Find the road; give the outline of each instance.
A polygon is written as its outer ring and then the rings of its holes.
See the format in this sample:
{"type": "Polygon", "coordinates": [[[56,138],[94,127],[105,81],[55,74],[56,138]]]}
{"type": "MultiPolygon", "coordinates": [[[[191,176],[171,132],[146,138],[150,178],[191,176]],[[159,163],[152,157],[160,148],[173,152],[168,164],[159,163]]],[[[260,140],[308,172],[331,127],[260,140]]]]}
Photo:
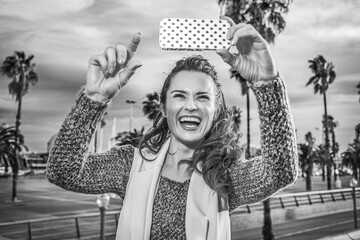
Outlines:
{"type": "MultiPolygon", "coordinates": [[[[353,212],[351,211],[349,212],[345,212],[310,218],[306,219],[290,221],[286,223],[276,224],[273,225],[273,232],[276,240],[280,239],[283,240],[310,240],[317,239],[322,237],[331,236],[354,230],[354,223],[353,212]]],[[[234,229],[232,232],[232,240],[257,240],[262,239],[261,228],[254,228],[252,229],[240,230],[238,231],[234,229]]],[[[360,213],[358,210],[358,217],[360,213]]]]}

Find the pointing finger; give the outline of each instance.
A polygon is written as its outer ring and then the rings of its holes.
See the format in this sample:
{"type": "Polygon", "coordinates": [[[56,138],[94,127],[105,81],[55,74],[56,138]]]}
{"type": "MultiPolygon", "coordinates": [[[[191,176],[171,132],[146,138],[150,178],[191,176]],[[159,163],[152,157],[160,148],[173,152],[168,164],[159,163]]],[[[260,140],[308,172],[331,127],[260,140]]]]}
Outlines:
{"type": "Polygon", "coordinates": [[[134,55],[141,40],[141,33],[136,33],[132,38],[127,48],[128,56],[128,60],[130,60],[133,56],[134,55]]]}

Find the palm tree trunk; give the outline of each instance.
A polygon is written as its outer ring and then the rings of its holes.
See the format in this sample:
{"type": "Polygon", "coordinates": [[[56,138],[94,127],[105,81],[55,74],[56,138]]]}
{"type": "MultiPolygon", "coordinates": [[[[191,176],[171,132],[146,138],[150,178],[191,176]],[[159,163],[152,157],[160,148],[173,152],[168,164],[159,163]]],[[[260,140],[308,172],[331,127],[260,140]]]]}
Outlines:
{"type": "MultiPolygon", "coordinates": [[[[20,167],[19,154],[18,150],[15,147],[15,158],[13,172],[13,177],[12,196],[12,201],[16,202],[17,200],[18,202],[17,195],[17,184],[19,168],[20,167]]],[[[18,105],[17,113],[16,117],[16,121],[15,125],[16,129],[15,142],[18,143],[19,143],[19,135],[21,120],[22,97],[21,93],[21,89],[19,89],[17,93],[18,105]]]]}
{"type": "Polygon", "coordinates": [[[275,239],[273,234],[272,231],[271,213],[270,210],[270,199],[268,198],[267,200],[263,201],[264,209],[264,225],[262,231],[263,236],[263,240],[273,240],[275,239]]]}
{"type": "Polygon", "coordinates": [[[335,153],[336,149],[336,140],[335,135],[334,128],[332,125],[331,129],[332,143],[332,162],[334,166],[334,181],[336,182],[338,177],[337,173],[336,175],[337,165],[334,161],[334,159],[336,152],[335,153]]]}
{"type": "Polygon", "coordinates": [[[249,88],[246,93],[246,98],[247,114],[247,143],[246,158],[249,159],[251,158],[250,153],[250,103],[249,92],[249,88]]]}
{"type": "Polygon", "coordinates": [[[325,154],[327,169],[327,185],[329,191],[331,188],[331,161],[329,151],[329,144],[330,146],[329,137],[328,122],[327,105],[326,92],[323,92],[324,111],[325,119],[324,123],[325,127],[325,149],[326,153],[325,154]]]}
{"type": "Polygon", "coordinates": [[[312,190],[311,181],[311,175],[310,171],[306,171],[306,179],[305,177],[306,183],[306,191],[310,191],[312,190]]]}
{"type": "Polygon", "coordinates": [[[353,165],[353,177],[356,179],[358,179],[358,167],[356,163],[356,161],[353,165]]]}

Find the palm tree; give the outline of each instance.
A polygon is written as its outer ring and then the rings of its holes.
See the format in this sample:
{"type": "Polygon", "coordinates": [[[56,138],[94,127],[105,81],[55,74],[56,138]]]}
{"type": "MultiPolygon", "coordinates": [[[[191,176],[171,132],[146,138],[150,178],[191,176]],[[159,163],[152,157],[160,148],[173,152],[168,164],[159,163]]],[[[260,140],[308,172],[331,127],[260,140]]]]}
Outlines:
{"type": "Polygon", "coordinates": [[[360,142],[358,142],[354,141],[353,143],[349,144],[347,150],[341,154],[342,160],[342,164],[347,167],[352,168],[353,172],[353,177],[356,179],[358,179],[358,169],[360,166],[360,142]]]}
{"type": "Polygon", "coordinates": [[[250,133],[250,102],[249,87],[246,80],[236,71],[232,70],[230,70],[231,74],[231,78],[235,78],[235,80],[239,82],[241,87],[241,92],[242,96],[246,96],[247,122],[247,146],[245,155],[248,160],[251,156],[250,155],[250,140],[251,142],[250,133]]]}
{"type": "MultiPolygon", "coordinates": [[[[334,82],[336,75],[334,70],[334,66],[331,62],[327,62],[323,56],[319,55],[319,56],[313,59],[314,60],[309,60],[309,67],[312,71],[314,75],[309,80],[306,84],[306,86],[311,85],[309,84],[314,84],[314,91],[316,95],[318,93],[323,95],[324,113],[324,118],[328,120],[326,91],[327,91],[330,84],[334,82]]],[[[324,125],[325,131],[325,140],[326,158],[330,160],[329,146],[330,148],[329,135],[329,128],[326,120],[324,125]]],[[[331,166],[327,164],[327,185],[329,191],[331,188],[331,166]]]]}
{"type": "MultiPolygon", "coordinates": [[[[293,0],[281,0],[263,1],[241,0],[218,0],[220,5],[225,8],[225,15],[230,17],[236,23],[244,22],[252,25],[269,43],[273,43],[276,35],[283,31],[286,25],[284,14],[287,13],[289,5],[293,0]]],[[[270,211],[269,203],[270,199],[264,201],[264,219],[263,238],[267,240],[274,238],[272,233],[271,226],[270,211]]],[[[250,108],[249,103],[249,95],[248,90],[243,86],[246,84],[241,84],[243,93],[246,93],[247,99],[247,122],[248,126],[247,139],[247,157],[250,158],[250,117],[249,112],[250,108]]],[[[232,77],[234,77],[241,83],[246,81],[240,75],[231,73],[232,77]]]]}
{"type": "MultiPolygon", "coordinates": [[[[15,126],[6,127],[8,126],[1,126],[0,129],[0,162],[3,162],[5,166],[11,166],[13,174],[13,175],[18,173],[20,161],[18,160],[18,156],[16,153],[21,151],[23,148],[27,150],[29,149],[24,145],[24,138],[22,134],[17,135],[15,126]]],[[[13,188],[12,199],[13,201],[17,201],[16,197],[15,199],[14,200],[14,195],[16,196],[16,182],[13,177],[13,188]]]]}
{"type": "Polygon", "coordinates": [[[233,122],[233,131],[238,132],[240,131],[241,117],[241,111],[242,113],[241,109],[235,106],[233,106],[230,110],[229,108],[230,117],[232,118],[233,122]]]}
{"type": "MultiPolygon", "coordinates": [[[[22,103],[22,97],[28,92],[30,84],[35,85],[38,81],[38,76],[34,69],[35,69],[35,64],[30,62],[34,59],[34,55],[26,56],[25,52],[19,51],[15,51],[13,55],[6,57],[0,69],[1,75],[6,75],[10,80],[8,87],[10,95],[12,95],[18,103],[18,107],[17,112],[15,125],[16,133],[15,138],[15,142],[19,143],[18,139],[20,134],[21,113],[22,103]]],[[[13,201],[17,201],[16,188],[16,184],[18,175],[19,165],[19,160],[18,153],[16,153],[17,159],[14,166],[13,173],[13,182],[15,187],[13,187],[13,201]]],[[[14,150],[17,151],[16,147],[14,150]]]]}
{"type": "Polygon", "coordinates": [[[308,144],[304,144],[302,143],[298,144],[299,152],[298,150],[299,157],[299,161],[302,172],[305,173],[306,187],[306,191],[311,191],[311,178],[313,170],[314,156],[314,148],[315,138],[313,138],[311,132],[309,132],[305,135],[305,139],[307,143],[308,144]]]}
{"type": "Polygon", "coordinates": [[[144,115],[151,121],[155,120],[156,116],[160,113],[160,97],[158,93],[157,92],[151,93],[150,93],[146,95],[147,98],[148,99],[142,102],[143,106],[142,110],[143,110],[144,115]]]}
{"type": "MultiPolygon", "coordinates": [[[[334,158],[335,158],[339,150],[339,144],[336,142],[335,129],[338,125],[338,122],[335,121],[333,116],[329,115],[328,116],[327,125],[329,129],[329,132],[331,136],[331,163],[333,164],[334,168],[334,172],[337,172],[336,171],[337,167],[335,161],[334,163],[334,158]]],[[[338,180],[337,179],[337,174],[335,173],[334,176],[334,181],[338,180]]],[[[323,116],[323,126],[325,126],[325,116],[323,116]]]]}
{"type": "Polygon", "coordinates": [[[139,145],[144,135],[144,127],[143,127],[139,130],[135,129],[132,131],[126,131],[118,133],[116,137],[115,138],[116,143],[114,143],[118,146],[128,145],[129,144],[134,146],[135,147],[139,147],[139,145]]]}
{"type": "MultiPolygon", "coordinates": [[[[360,82],[359,82],[356,87],[358,90],[357,94],[360,95],[360,82]]],[[[360,101],[360,96],[359,98],[359,103],[360,101]]]]}

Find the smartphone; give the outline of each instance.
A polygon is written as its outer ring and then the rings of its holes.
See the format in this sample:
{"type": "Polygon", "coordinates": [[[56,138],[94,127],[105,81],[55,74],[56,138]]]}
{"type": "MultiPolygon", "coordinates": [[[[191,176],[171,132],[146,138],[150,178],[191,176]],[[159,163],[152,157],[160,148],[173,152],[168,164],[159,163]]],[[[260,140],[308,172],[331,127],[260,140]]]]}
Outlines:
{"type": "Polygon", "coordinates": [[[225,20],[201,19],[169,18],[165,18],[160,21],[159,42],[160,47],[165,50],[205,50],[230,49],[231,43],[226,37],[231,24],[225,20]]]}

